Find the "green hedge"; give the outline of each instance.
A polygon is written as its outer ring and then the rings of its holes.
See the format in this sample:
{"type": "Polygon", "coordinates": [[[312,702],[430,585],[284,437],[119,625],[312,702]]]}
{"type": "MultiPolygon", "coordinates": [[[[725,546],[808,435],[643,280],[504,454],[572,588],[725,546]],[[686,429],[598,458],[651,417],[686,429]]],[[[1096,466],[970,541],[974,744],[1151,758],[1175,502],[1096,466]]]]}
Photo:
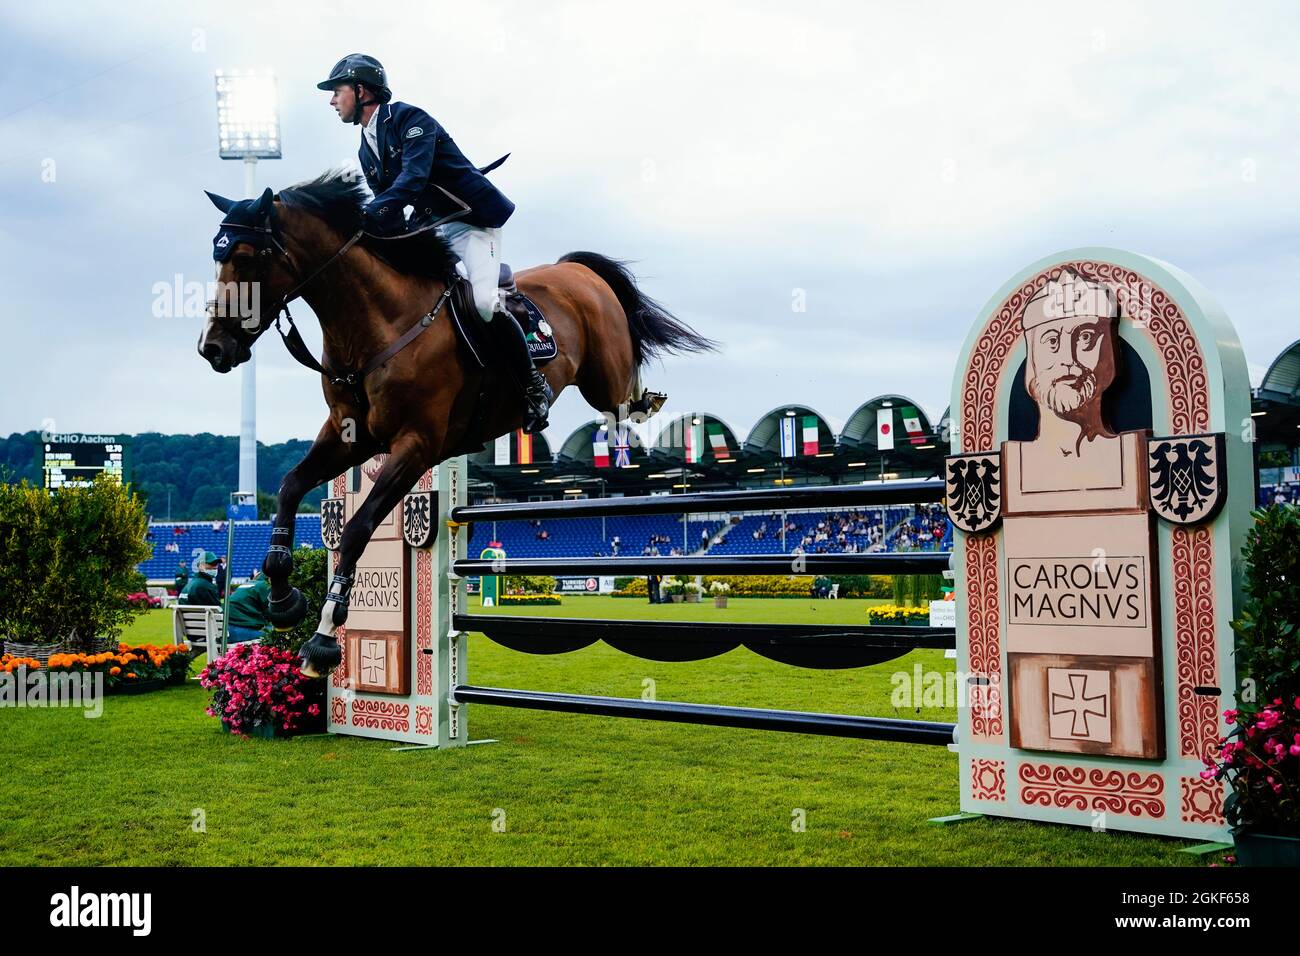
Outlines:
{"type": "Polygon", "coordinates": [[[80,642],[102,637],[115,638],[140,611],[124,599],[138,588],[137,565],[148,558],[152,548],[146,543],[147,519],[142,501],[127,488],[101,474],[89,487],[61,489],[53,493],[25,482],[15,485],[0,484],[0,637],[33,644],[61,644],[74,630],[80,642]]]}

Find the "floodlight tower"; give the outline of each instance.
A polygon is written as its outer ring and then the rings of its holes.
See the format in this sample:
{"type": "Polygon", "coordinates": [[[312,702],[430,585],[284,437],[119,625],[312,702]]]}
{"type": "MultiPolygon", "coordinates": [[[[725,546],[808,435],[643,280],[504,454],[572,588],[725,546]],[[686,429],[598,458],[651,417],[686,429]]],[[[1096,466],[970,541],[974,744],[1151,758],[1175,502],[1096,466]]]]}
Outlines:
{"type": "MultiPolygon", "coordinates": [[[[255,170],[258,159],[281,159],[281,146],[278,116],[276,79],[273,71],[219,71],[215,74],[219,131],[219,155],[222,160],[243,159],[246,198],[255,198],[255,170]]],[[[242,381],[238,488],[245,493],[256,494],[256,365],[254,353],[244,365],[242,381]]]]}

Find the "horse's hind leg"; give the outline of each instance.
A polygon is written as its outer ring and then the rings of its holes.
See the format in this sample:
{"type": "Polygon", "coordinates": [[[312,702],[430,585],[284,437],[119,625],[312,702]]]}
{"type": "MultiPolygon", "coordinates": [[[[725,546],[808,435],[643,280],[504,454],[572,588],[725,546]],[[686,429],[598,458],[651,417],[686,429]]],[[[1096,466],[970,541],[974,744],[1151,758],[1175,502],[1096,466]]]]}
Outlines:
{"type": "MultiPolygon", "coordinates": [[[[585,401],[599,412],[611,414],[620,420],[626,418],[640,375],[634,361],[632,343],[620,309],[616,323],[588,320],[586,349],[576,373],[576,384],[585,401]]],[[[607,312],[599,317],[606,318],[607,312]]]]}
{"type": "Polygon", "coordinates": [[[323,677],[340,664],[341,654],[335,635],[337,628],[346,622],[349,596],[356,567],[379,522],[397,505],[435,460],[424,437],[412,438],[409,433],[392,442],[392,450],[365,500],[345,526],[339,549],[339,562],[328,591],[317,632],[301,647],[302,672],[309,677],[323,677]]]}

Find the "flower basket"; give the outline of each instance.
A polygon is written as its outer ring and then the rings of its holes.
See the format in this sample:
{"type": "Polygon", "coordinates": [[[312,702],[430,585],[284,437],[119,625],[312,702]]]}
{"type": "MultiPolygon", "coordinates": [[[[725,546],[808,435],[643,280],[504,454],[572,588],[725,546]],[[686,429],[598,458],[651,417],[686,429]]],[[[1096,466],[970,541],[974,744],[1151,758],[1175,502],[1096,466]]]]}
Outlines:
{"type": "Polygon", "coordinates": [[[728,599],[725,594],[721,594],[714,597],[714,606],[718,609],[725,609],[728,605],[728,599]]]}
{"type": "Polygon", "coordinates": [[[682,603],[685,597],[685,595],[681,593],[674,593],[669,596],[672,603],[682,603]]]}
{"type": "Polygon", "coordinates": [[[37,644],[8,641],[4,641],[4,653],[16,658],[24,658],[37,661],[42,665],[48,664],[49,658],[56,654],[62,653],[64,649],[64,643],[48,644],[37,644]]]}
{"type": "MultiPolygon", "coordinates": [[[[306,717],[300,727],[286,731],[281,725],[268,722],[248,726],[243,732],[243,736],[259,739],[287,739],[305,734],[324,733],[327,729],[326,713],[322,710],[318,715],[306,717]]],[[[233,729],[229,721],[222,720],[222,728],[226,733],[237,734],[233,729]]]]}
{"type": "Polygon", "coordinates": [[[695,591],[686,592],[685,599],[685,603],[700,603],[701,596],[699,592],[695,591]]]}
{"type": "Polygon", "coordinates": [[[163,678],[157,678],[126,683],[108,684],[105,689],[105,694],[120,695],[137,695],[162,689],[166,683],[163,678]]]}
{"type": "Polygon", "coordinates": [[[323,730],[325,682],[307,678],[300,673],[298,655],[284,649],[263,644],[242,643],[233,646],[228,653],[208,664],[200,675],[201,685],[212,692],[212,700],[206,712],[221,720],[223,729],[232,734],[264,738],[286,736],[323,730]]]}
{"type": "Polygon", "coordinates": [[[1239,865],[1250,867],[1300,867],[1300,837],[1282,836],[1256,832],[1242,828],[1233,829],[1235,853],[1239,865]]]}

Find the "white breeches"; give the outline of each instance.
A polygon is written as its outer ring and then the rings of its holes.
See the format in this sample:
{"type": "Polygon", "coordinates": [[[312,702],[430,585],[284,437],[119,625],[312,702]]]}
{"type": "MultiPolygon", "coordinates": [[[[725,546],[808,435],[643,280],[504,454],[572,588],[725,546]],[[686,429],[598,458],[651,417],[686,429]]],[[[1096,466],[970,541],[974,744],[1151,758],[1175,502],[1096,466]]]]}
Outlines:
{"type": "Polygon", "coordinates": [[[476,227],[454,221],[439,228],[453,250],[461,260],[472,285],[475,304],[483,321],[490,321],[496,311],[504,311],[504,306],[500,304],[498,287],[501,261],[501,229],[476,227]]]}

